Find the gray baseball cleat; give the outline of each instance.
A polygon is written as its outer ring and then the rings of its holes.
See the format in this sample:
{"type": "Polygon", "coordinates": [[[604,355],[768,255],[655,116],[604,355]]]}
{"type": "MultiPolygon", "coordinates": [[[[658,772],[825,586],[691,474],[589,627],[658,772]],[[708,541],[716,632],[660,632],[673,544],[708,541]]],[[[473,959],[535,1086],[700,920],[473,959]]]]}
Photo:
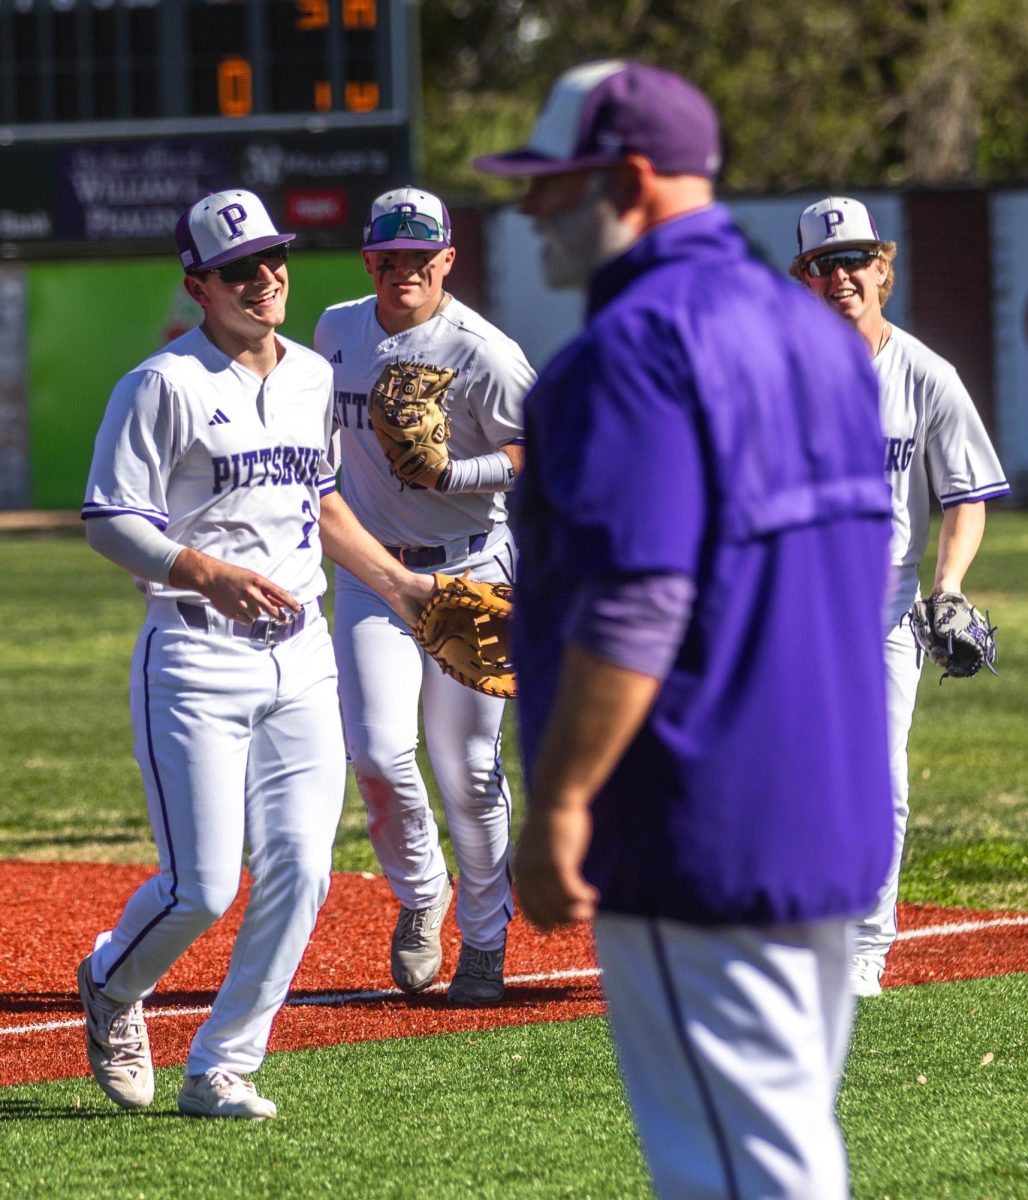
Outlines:
{"type": "Polygon", "coordinates": [[[178,1107],[183,1114],[204,1117],[252,1119],[273,1119],[277,1117],[277,1107],[272,1101],[260,1096],[252,1083],[229,1071],[219,1068],[213,1068],[200,1075],[186,1074],[178,1096],[178,1107]]]}
{"type": "Polygon", "coordinates": [[[440,969],[442,960],[441,933],[443,921],[453,898],[452,879],[448,876],[443,890],[438,898],[426,908],[412,909],[401,906],[391,945],[391,972],[396,985],[406,993],[417,993],[428,987],[435,979],[440,969]]]}
{"type": "Polygon", "coordinates": [[[447,993],[448,1004],[471,1006],[498,1003],[504,995],[503,971],[505,956],[505,945],[493,950],[481,950],[464,943],[461,949],[457,968],[447,993]]]}
{"type": "Polygon", "coordinates": [[[142,1108],[151,1105],[154,1095],[154,1074],[148,1036],[140,1000],[130,1004],[121,1004],[106,997],[93,981],[90,954],[78,966],[78,987],[85,1015],[87,1057],[94,1077],[105,1094],[120,1106],[127,1108],[142,1108]]]}

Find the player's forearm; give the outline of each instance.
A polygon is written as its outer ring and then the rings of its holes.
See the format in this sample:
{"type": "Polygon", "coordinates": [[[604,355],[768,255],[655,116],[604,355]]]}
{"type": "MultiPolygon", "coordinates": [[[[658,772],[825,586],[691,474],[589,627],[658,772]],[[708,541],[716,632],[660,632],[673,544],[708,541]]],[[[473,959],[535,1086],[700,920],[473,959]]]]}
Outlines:
{"type": "Polygon", "coordinates": [[[206,595],[219,576],[219,572],[226,564],[201,551],[185,546],[175,559],[170,569],[168,581],[173,587],[206,595]]]}
{"type": "Polygon", "coordinates": [[[152,582],[167,583],[172,565],[184,547],[171,539],[144,517],[129,513],[120,513],[109,516],[92,518],[86,522],[86,534],[90,547],[135,576],[152,582]]]}
{"type": "Polygon", "coordinates": [[[389,554],[385,549],[363,526],[338,492],[322,497],[319,524],[322,547],[327,556],[377,593],[412,625],[434,590],[433,578],[412,573],[389,554]]]}
{"type": "Polygon", "coordinates": [[[612,664],[572,644],[565,653],[558,691],[531,779],[529,791],[531,805],[557,810],[586,808],[605,783],[641,727],[660,688],[660,679],[612,664]]]}
{"type": "Polygon", "coordinates": [[[983,539],[986,518],[984,501],[953,506],[944,512],[939,535],[937,563],[932,590],[934,594],[945,592],[963,592],[963,578],[973,562],[983,539]]]}
{"type": "Polygon", "coordinates": [[[521,445],[511,443],[492,453],[468,459],[450,459],[446,469],[437,484],[437,489],[445,494],[511,491],[524,464],[524,451],[521,445]]]}
{"type": "Polygon", "coordinates": [[[529,784],[528,811],[514,859],[514,872],[521,908],[528,919],[543,929],[593,916],[600,895],[581,873],[591,837],[591,801],[610,775],[635,736],[650,709],[661,682],[656,678],[614,665],[573,644],[565,652],[557,695],[529,784]]]}

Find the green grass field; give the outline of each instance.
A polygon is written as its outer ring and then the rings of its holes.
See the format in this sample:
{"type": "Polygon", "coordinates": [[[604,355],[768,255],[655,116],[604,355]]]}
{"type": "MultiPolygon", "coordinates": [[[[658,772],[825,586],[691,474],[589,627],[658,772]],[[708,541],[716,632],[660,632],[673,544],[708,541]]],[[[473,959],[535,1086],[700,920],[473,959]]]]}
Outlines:
{"type": "MultiPolygon", "coordinates": [[[[173,1114],[179,1071],[161,1070],[153,1110],[121,1114],[86,1080],[0,1089],[0,1197],[301,1197],[568,1197],[613,1200],[649,1194],[620,1088],[604,1021],[592,1020],[277,1054],[261,1070],[262,1087],[278,1101],[283,1118],[268,1125],[184,1121],[173,1114]]],[[[151,863],[155,860],[130,740],[127,697],[128,662],[143,607],[123,574],[90,552],[79,532],[0,536],[0,713],[4,750],[0,765],[0,857],[151,863]]],[[[1026,1094],[1028,974],[992,980],[895,989],[862,1006],[840,1105],[858,1200],[1024,1200],[1028,1195],[1028,1161],[1023,1116],[1026,1094]]],[[[925,669],[911,740],[911,825],[901,900],[1028,911],[1028,761],[1024,752],[1028,686],[1028,602],[1022,588],[1028,554],[1028,514],[1000,510],[990,516],[985,546],[965,584],[969,595],[999,625],[1000,675],[938,684],[938,671],[925,669]]],[[[337,870],[375,870],[356,789],[351,786],[335,852],[337,870]]],[[[519,813],[522,794],[512,716],[505,749],[519,813]]]]}

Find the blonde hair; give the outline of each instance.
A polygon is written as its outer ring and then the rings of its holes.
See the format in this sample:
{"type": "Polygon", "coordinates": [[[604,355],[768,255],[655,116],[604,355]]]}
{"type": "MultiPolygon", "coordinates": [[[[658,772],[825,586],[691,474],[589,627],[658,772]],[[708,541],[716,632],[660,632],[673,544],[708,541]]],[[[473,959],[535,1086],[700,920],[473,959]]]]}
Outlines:
{"type": "MultiPolygon", "coordinates": [[[[877,242],[875,247],[880,255],[888,263],[888,272],[883,282],[879,285],[878,294],[880,306],[884,307],[892,291],[895,280],[894,260],[897,252],[897,243],[893,241],[877,242]]],[[[816,255],[812,253],[807,255],[795,257],[789,267],[788,274],[802,283],[806,277],[806,264],[816,255]]],[[[818,253],[829,253],[823,246],[818,253]]],[[[839,253],[843,252],[847,247],[839,247],[839,253]]]]}

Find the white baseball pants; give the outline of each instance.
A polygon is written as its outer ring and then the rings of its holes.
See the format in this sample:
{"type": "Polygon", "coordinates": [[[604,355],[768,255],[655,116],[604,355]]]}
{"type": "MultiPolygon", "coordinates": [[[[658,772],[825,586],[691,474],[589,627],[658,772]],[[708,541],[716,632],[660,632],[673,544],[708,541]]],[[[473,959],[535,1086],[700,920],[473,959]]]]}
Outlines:
{"type": "Polygon", "coordinates": [[[161,869],[131,896],[111,935],[100,934],[93,960],[94,979],[113,1000],[128,1003],[148,995],[178,957],[229,908],[237,893],[245,844],[252,884],[244,920],[211,1014],[194,1037],[186,1070],[197,1075],[215,1066],[243,1075],[262,1063],[273,1018],[283,1002],[329,888],[332,847],[341,811],[345,778],[334,659],[328,629],[316,603],[308,606],[307,626],[293,638],[273,646],[185,627],[171,601],[151,603],[132,664],[131,703],[136,755],[143,777],[161,869]]]}
{"type": "Polygon", "coordinates": [[[852,938],[845,920],[765,927],[706,927],[604,913],[595,922],[597,949],[619,1063],[657,1196],[675,1200],[843,1200],[849,1196],[847,1155],[835,1115],[836,1096],[850,1041],[854,1004],[847,980],[852,938]]]}
{"type": "Polygon", "coordinates": [[[855,927],[855,954],[870,959],[883,968],[887,954],[897,935],[896,908],[902,859],[909,814],[909,788],[908,741],[921,669],[918,652],[908,622],[893,624],[885,639],[886,692],[891,788],[894,822],[893,851],[890,869],[873,909],[855,927]]]}
{"type": "MultiPolygon", "coordinates": [[[[367,810],[369,839],[396,898],[408,909],[430,906],[444,888],[447,872],[436,823],[416,758],[419,736],[419,698],[429,758],[442,800],[459,872],[456,918],[464,942],[485,951],[502,947],[513,909],[509,861],[511,800],[501,758],[501,726],[505,701],[471,690],[443,673],[412,637],[407,626],[381,598],[346,572],[336,570],[334,637],[346,747],[367,810]]],[[[511,537],[502,535],[477,554],[425,570],[459,574],[469,567],[473,576],[490,581],[513,581],[514,553],[511,537]]]]}

